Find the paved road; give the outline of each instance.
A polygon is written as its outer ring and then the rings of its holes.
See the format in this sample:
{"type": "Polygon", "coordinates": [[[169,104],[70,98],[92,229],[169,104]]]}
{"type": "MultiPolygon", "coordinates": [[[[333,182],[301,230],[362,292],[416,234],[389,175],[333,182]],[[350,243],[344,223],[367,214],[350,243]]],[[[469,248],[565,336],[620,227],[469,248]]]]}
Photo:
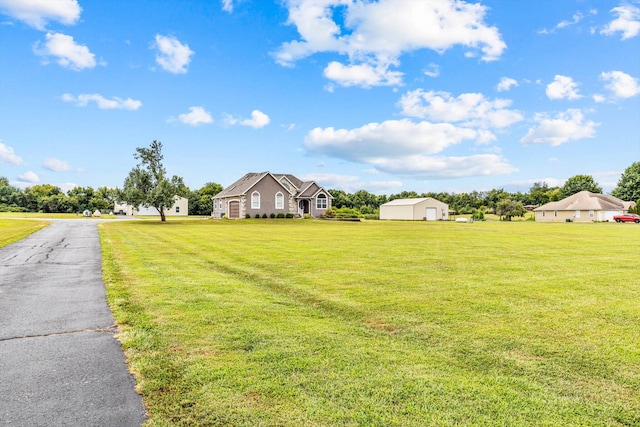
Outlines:
{"type": "Polygon", "coordinates": [[[114,337],[116,329],[112,315],[106,303],[105,292],[101,277],[101,256],[96,220],[58,221],[21,241],[0,249],[0,425],[22,426],[140,426],[145,420],[145,409],[140,397],[134,390],[135,381],[128,371],[120,344],[114,337]]]}

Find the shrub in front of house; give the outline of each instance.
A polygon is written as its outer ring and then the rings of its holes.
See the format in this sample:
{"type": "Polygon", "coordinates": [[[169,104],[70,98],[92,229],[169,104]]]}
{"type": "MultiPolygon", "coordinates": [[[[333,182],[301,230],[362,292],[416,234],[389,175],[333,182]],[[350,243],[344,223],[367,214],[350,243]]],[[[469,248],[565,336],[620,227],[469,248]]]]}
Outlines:
{"type": "Polygon", "coordinates": [[[260,214],[258,212],[255,216],[255,218],[260,218],[260,214]]]}
{"type": "Polygon", "coordinates": [[[264,217],[264,219],[268,218],[266,213],[265,212],[262,216],[263,219],[264,217]]]}
{"type": "Polygon", "coordinates": [[[250,214],[246,213],[248,214],[245,214],[245,218],[248,219],[250,218],[250,214]]]}
{"type": "Polygon", "coordinates": [[[294,218],[294,214],[292,213],[287,213],[286,216],[286,218],[290,219],[294,218]]]}
{"type": "Polygon", "coordinates": [[[285,218],[285,217],[284,213],[278,213],[277,216],[277,218],[281,219],[284,218],[285,218]]]}
{"type": "Polygon", "coordinates": [[[271,213],[270,216],[270,218],[274,219],[275,217],[276,219],[276,214],[275,213],[271,213]]]}

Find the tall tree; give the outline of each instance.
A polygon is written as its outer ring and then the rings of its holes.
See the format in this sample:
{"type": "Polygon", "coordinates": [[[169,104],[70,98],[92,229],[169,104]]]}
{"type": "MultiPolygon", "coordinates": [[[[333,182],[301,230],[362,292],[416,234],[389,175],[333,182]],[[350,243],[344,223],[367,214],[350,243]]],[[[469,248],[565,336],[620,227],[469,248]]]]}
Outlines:
{"type": "Polygon", "coordinates": [[[183,184],[183,179],[175,175],[168,179],[163,163],[162,145],[160,141],[154,140],[148,148],[136,148],[134,158],[140,161],[130,172],[124,183],[123,190],[118,193],[118,200],[134,206],[155,207],[160,214],[161,221],[166,221],[165,210],[174,204],[174,195],[186,196],[187,187],[183,184]]]}
{"type": "Polygon", "coordinates": [[[592,176],[588,175],[577,175],[568,179],[560,190],[560,198],[563,199],[577,193],[581,191],[588,191],[594,193],[602,193],[602,189],[594,180],[592,176]]]}
{"type": "Polygon", "coordinates": [[[634,163],[625,170],[618,182],[617,187],[613,190],[611,194],[616,197],[625,201],[635,201],[640,199],[640,161],[634,163]]]}

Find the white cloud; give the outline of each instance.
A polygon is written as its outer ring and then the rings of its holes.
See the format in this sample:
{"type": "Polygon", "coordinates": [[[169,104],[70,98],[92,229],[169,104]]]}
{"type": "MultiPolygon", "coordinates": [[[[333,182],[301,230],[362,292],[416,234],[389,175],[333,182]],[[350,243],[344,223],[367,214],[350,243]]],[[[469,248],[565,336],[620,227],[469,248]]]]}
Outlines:
{"type": "Polygon", "coordinates": [[[34,53],[45,58],[51,56],[56,58],[56,62],[61,66],[76,71],[80,71],[86,68],[94,68],[96,65],[95,55],[88,50],[87,46],[76,44],[73,37],[59,33],[47,33],[45,44],[41,47],[40,42],[36,42],[33,47],[34,53]]]}
{"type": "Polygon", "coordinates": [[[400,56],[405,53],[425,48],[441,52],[458,45],[474,51],[481,51],[483,61],[491,61],[500,57],[506,47],[496,27],[487,26],[484,21],[487,8],[477,3],[473,4],[455,0],[433,0],[429,1],[401,0],[358,1],[344,0],[286,0],[286,6],[289,11],[289,23],[296,26],[301,39],[283,43],[273,54],[276,61],[281,65],[290,66],[301,59],[319,52],[335,52],[349,57],[349,65],[334,63],[325,69],[325,75],[329,78],[339,77],[341,85],[348,81],[351,85],[400,84],[401,73],[388,70],[392,66],[398,66],[400,56]],[[335,13],[344,13],[344,28],[332,18],[335,13]]]}
{"type": "Polygon", "coordinates": [[[36,184],[40,181],[38,176],[33,172],[32,171],[28,171],[28,172],[18,176],[19,181],[27,183],[36,184]]]}
{"type": "Polygon", "coordinates": [[[233,0],[221,0],[222,6],[222,10],[226,11],[227,12],[232,13],[234,5],[233,4],[233,0]]]}
{"type": "Polygon", "coordinates": [[[502,156],[495,154],[481,154],[463,157],[456,157],[434,156],[416,155],[392,159],[387,158],[375,159],[370,163],[383,172],[409,177],[427,179],[450,178],[457,178],[475,176],[486,176],[511,173],[518,170],[511,165],[502,156]]]}
{"type": "Polygon", "coordinates": [[[262,128],[266,126],[270,123],[270,119],[268,115],[258,110],[253,110],[251,113],[251,119],[241,119],[228,115],[225,119],[225,123],[229,125],[234,125],[239,124],[239,125],[251,127],[255,129],[262,128]]]}
{"type": "Polygon", "coordinates": [[[23,159],[15,154],[14,149],[10,146],[5,145],[4,143],[0,142],[0,161],[1,161],[16,165],[20,165],[24,164],[23,159]]]}
{"type": "Polygon", "coordinates": [[[610,72],[605,72],[601,73],[600,78],[601,80],[605,81],[605,87],[613,93],[616,98],[628,98],[636,96],[640,94],[640,85],[639,80],[621,71],[612,71],[610,72]]]}
{"type": "Polygon", "coordinates": [[[189,108],[190,113],[180,114],[178,117],[179,121],[185,124],[193,126],[197,126],[203,124],[208,124],[213,123],[213,119],[210,113],[206,111],[203,107],[198,106],[194,106],[189,108]]]}
{"type": "Polygon", "coordinates": [[[179,74],[187,72],[187,67],[191,61],[191,57],[195,52],[191,50],[187,44],[183,44],[173,36],[163,36],[159,34],[156,34],[154,47],[158,50],[156,57],[156,62],[166,71],[173,73],[179,74]]]}
{"type": "Polygon", "coordinates": [[[112,99],[108,99],[99,94],[81,94],[76,97],[70,94],[62,94],[62,101],[74,103],[78,106],[84,107],[88,105],[89,102],[95,102],[100,109],[114,109],[137,110],[142,106],[142,102],[138,100],[134,100],[130,98],[124,99],[117,97],[113,97],[112,99]]]}
{"type": "Polygon", "coordinates": [[[612,13],[617,14],[617,18],[608,24],[605,28],[601,30],[601,34],[609,35],[613,35],[618,32],[622,32],[622,41],[639,35],[640,33],[640,7],[629,4],[616,7],[611,10],[612,13]]]}
{"type": "Polygon", "coordinates": [[[62,172],[71,170],[71,167],[68,162],[55,158],[46,158],[43,164],[44,168],[55,172],[62,172]]]}
{"type": "Polygon", "coordinates": [[[537,113],[534,119],[538,125],[529,129],[528,134],[519,141],[524,144],[549,144],[552,146],[557,146],[569,141],[594,137],[596,128],[599,124],[592,121],[585,121],[583,114],[579,109],[570,109],[565,112],[558,113],[555,118],[550,117],[546,114],[542,113],[537,113]]]}
{"type": "Polygon", "coordinates": [[[581,12],[576,12],[573,16],[573,20],[564,20],[557,24],[556,28],[560,29],[568,27],[572,25],[574,25],[580,22],[584,17],[581,12]]]}
{"type": "Polygon", "coordinates": [[[408,92],[402,96],[399,102],[403,114],[411,117],[426,118],[434,121],[455,122],[467,127],[494,128],[505,128],[524,119],[520,112],[508,109],[513,101],[505,99],[488,100],[480,93],[466,93],[454,98],[449,93],[432,91],[426,92],[418,89],[408,92]]]}
{"type": "Polygon", "coordinates": [[[547,96],[551,99],[566,99],[573,100],[578,99],[583,96],[579,94],[578,87],[578,83],[574,82],[572,78],[570,77],[560,75],[556,75],[553,82],[547,85],[546,92],[547,96]]]}
{"type": "Polygon", "coordinates": [[[496,88],[498,92],[508,91],[513,87],[517,87],[518,83],[516,79],[506,77],[502,77],[496,88]]]}
{"type": "Polygon", "coordinates": [[[434,78],[439,76],[440,74],[440,66],[436,64],[432,63],[430,64],[429,64],[428,68],[423,71],[424,74],[429,77],[433,77],[434,78]]]}
{"type": "Polygon", "coordinates": [[[0,10],[4,13],[29,25],[39,30],[44,30],[47,22],[52,21],[58,22],[67,25],[74,25],[80,19],[81,8],[76,0],[0,0],[0,10]]]}
{"type": "Polygon", "coordinates": [[[465,140],[474,140],[478,135],[477,131],[457,127],[447,123],[434,124],[427,122],[415,123],[407,119],[402,120],[391,120],[380,123],[371,123],[359,128],[352,129],[316,128],[309,132],[305,138],[305,146],[311,153],[330,156],[352,161],[368,163],[373,159],[383,157],[399,157],[416,154],[431,154],[439,152],[451,145],[457,144],[465,140]]]}
{"type": "Polygon", "coordinates": [[[343,86],[359,86],[367,88],[373,86],[381,86],[398,85],[402,83],[402,79],[403,73],[396,71],[390,71],[387,64],[382,64],[374,65],[368,64],[348,65],[346,66],[338,62],[333,61],[325,68],[324,73],[325,77],[343,86]]]}

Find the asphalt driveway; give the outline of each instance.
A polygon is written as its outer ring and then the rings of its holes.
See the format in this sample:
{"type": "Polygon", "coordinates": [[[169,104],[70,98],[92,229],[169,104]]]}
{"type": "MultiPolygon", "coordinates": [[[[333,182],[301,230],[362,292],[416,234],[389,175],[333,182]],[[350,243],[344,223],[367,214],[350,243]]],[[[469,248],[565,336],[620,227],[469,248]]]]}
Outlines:
{"type": "Polygon", "coordinates": [[[106,302],[105,291],[101,276],[101,255],[96,220],[57,221],[23,240],[0,249],[0,425],[23,426],[139,426],[145,421],[145,409],[140,397],[135,391],[135,381],[128,371],[120,344],[113,336],[118,331],[106,302]]]}

